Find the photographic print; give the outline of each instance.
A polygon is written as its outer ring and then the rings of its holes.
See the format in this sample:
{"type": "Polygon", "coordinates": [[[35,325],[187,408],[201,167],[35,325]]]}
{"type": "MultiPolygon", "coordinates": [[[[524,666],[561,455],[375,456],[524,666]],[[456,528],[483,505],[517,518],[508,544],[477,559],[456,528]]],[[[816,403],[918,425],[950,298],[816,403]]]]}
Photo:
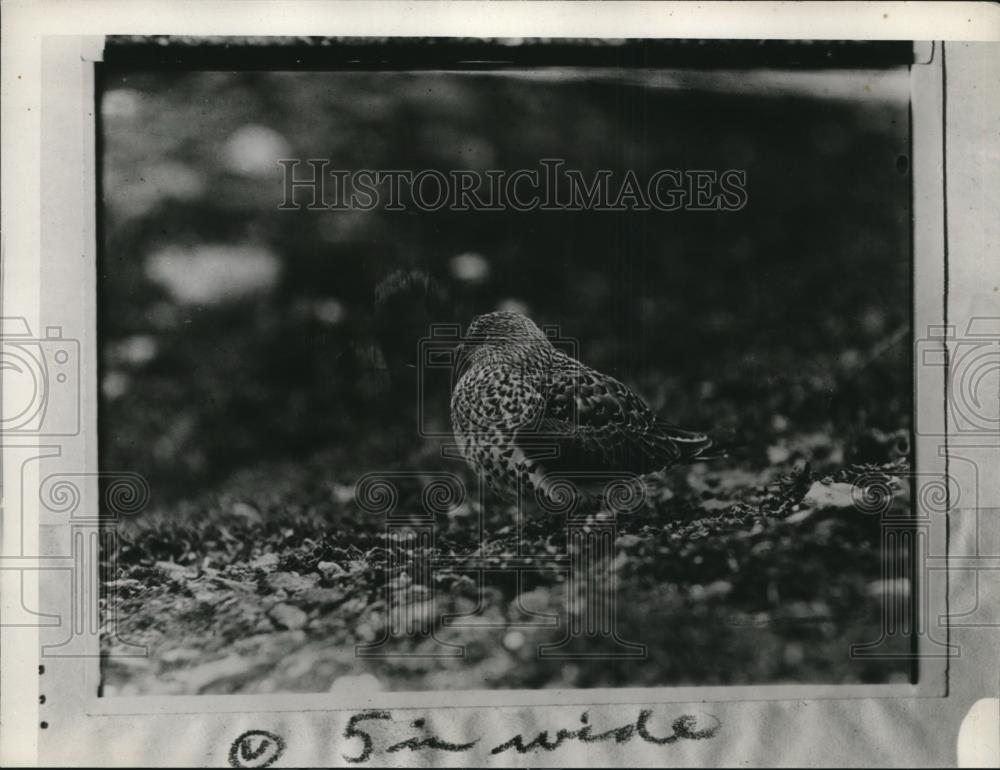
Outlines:
{"type": "Polygon", "coordinates": [[[234,17],[231,4],[53,4],[3,4],[3,184],[0,340],[2,493],[0,551],[0,763],[4,766],[523,766],[997,766],[997,580],[1000,563],[998,344],[995,205],[998,50],[1000,14],[992,5],[774,5],[638,3],[267,3],[234,17]]]}
{"type": "MultiPolygon", "coordinates": [[[[106,554],[105,613],[115,619],[102,666],[103,695],[587,688],[796,683],[911,683],[908,632],[883,639],[884,604],[914,601],[906,568],[887,578],[881,533],[888,508],[906,525],[912,463],[911,272],[908,73],[892,45],[641,41],[408,41],[374,62],[366,41],[309,40],[307,57],[332,48],[358,63],[298,70],[156,65],[157,41],[120,39],[99,69],[101,214],[99,263],[100,451],[102,468],[140,473],[148,485],[149,504],[118,522],[115,546],[106,554]]],[[[178,58],[205,49],[186,40],[178,58]]]]}
{"type": "MultiPolygon", "coordinates": [[[[907,512],[912,419],[908,70],[885,64],[893,46],[792,43],[785,66],[767,66],[747,44],[645,41],[590,41],[553,48],[522,40],[468,43],[509,64],[464,66],[446,40],[411,43],[387,64],[294,71],[154,68],[140,56],[156,44],[124,39],[122,59],[135,47],[137,64],[115,64],[113,45],[100,75],[102,209],[99,289],[101,465],[142,473],[151,494],[145,510],[120,522],[106,602],[117,621],[102,673],[104,695],[627,687],[761,683],[900,683],[913,677],[905,632],[888,642],[900,658],[855,656],[851,649],[880,641],[886,592],[911,600],[908,576],[883,576],[882,504],[907,512]],[[685,68],[642,66],[644,59],[695,53],[685,68]],[[830,51],[869,66],[813,67],[830,51]],[[541,50],[564,59],[559,65],[517,66],[541,50]],[[148,646],[148,658],[116,658],[119,644],[148,646]]],[[[308,54],[329,46],[369,53],[364,41],[312,41],[308,54]]]]}

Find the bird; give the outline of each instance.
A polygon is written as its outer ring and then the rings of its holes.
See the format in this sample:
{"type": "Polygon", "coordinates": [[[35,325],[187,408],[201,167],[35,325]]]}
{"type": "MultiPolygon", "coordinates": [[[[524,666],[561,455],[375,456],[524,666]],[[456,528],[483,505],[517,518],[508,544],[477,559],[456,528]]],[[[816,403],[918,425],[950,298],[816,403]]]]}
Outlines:
{"type": "Polygon", "coordinates": [[[455,357],[450,417],[456,443],[467,463],[497,496],[507,501],[516,498],[520,490],[530,489],[542,500],[555,494],[556,479],[567,476],[622,474],[640,478],[680,463],[715,458],[707,451],[714,445],[708,434],[683,430],[663,422],[641,397],[619,380],[585,365],[555,346],[547,335],[528,317],[518,312],[498,311],[476,316],[465,333],[455,357]]]}

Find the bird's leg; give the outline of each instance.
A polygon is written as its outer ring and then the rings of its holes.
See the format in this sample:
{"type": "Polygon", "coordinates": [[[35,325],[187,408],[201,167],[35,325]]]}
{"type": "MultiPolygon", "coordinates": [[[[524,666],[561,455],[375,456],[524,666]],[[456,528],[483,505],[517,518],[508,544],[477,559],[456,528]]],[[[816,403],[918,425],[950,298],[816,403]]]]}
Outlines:
{"type": "Polygon", "coordinates": [[[617,632],[617,578],[615,560],[615,512],[603,505],[603,498],[588,497],[584,505],[567,515],[567,554],[569,558],[569,576],[567,591],[566,635],[561,642],[540,647],[539,656],[549,658],[645,658],[646,646],[622,640],[617,632]]]}

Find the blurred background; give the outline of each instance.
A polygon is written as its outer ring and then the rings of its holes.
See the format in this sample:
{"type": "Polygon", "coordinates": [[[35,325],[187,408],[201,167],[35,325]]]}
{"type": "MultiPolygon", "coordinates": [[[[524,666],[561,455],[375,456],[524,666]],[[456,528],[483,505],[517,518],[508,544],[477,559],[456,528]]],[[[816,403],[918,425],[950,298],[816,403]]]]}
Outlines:
{"type": "MultiPolygon", "coordinates": [[[[671,423],[721,434],[735,448],[710,484],[700,470],[678,483],[693,499],[720,498],[710,515],[759,499],[767,485],[807,463],[811,479],[853,465],[893,462],[908,453],[912,387],[908,342],[911,294],[908,87],[907,70],[799,71],[540,70],[533,72],[250,72],[105,69],[101,85],[103,244],[100,260],[101,466],[143,473],[151,484],[152,502],[120,553],[123,579],[149,579],[150,569],[223,569],[227,560],[251,563],[272,547],[283,568],[300,576],[316,566],[289,567],[284,550],[358,524],[349,500],[352,481],[370,469],[441,466],[437,445],[417,434],[416,347],[432,322],[467,324],[474,315],[499,308],[520,310],[578,340],[582,360],[632,385],[671,423]],[[560,158],[589,177],[598,168],[647,178],[659,169],[745,169],[749,203],[739,212],[422,212],[282,210],[282,158],[324,158],[340,169],[536,169],[541,158],[560,158]],[[224,520],[263,534],[234,544],[204,523],[224,520]]],[[[887,681],[907,667],[884,663],[861,669],[823,661],[849,637],[877,636],[878,527],[863,542],[828,540],[830,570],[842,569],[849,553],[859,573],[830,588],[844,609],[864,598],[872,611],[819,633],[817,645],[776,637],[775,664],[746,664],[767,631],[758,625],[738,642],[746,661],[720,641],[716,657],[631,671],[533,673],[530,682],[573,685],[763,680],[887,681]]],[[[326,688],[358,662],[341,661],[324,676],[247,675],[206,691],[326,688]]],[[[149,618],[131,628],[160,649],[209,649],[188,625],[181,640],[149,618]]],[[[165,669],[153,661],[151,669],[111,667],[108,682],[155,692],[165,669]]],[[[431,385],[424,409],[431,426],[447,430],[448,376],[431,385]]],[[[434,686],[429,670],[371,674],[395,686],[434,686]]],[[[305,633],[280,649],[319,643],[306,622],[272,620],[264,629],[305,633]]],[[[766,580],[746,595],[747,609],[779,606],[766,580]]],[[[668,578],[704,588],[719,577],[693,568],[668,578]]],[[[515,686],[524,680],[499,674],[486,686],[515,686]]],[[[319,626],[336,611],[304,608],[319,626]]],[[[678,642],[687,650],[704,640],[696,635],[678,642]]],[[[349,649],[351,621],[337,643],[349,649]]],[[[175,685],[173,691],[198,691],[199,684],[175,685]]]]}
{"type": "Polygon", "coordinates": [[[517,308],[579,340],[587,362],[634,385],[675,423],[734,429],[741,443],[764,445],[776,409],[799,425],[854,427],[861,412],[869,425],[894,430],[909,418],[909,371],[880,365],[851,404],[831,398],[838,372],[852,371],[883,339],[908,325],[910,292],[906,72],[829,72],[756,75],[767,87],[748,89],[747,79],[701,73],[699,89],[661,72],[631,79],[473,74],[142,72],[108,76],[104,83],[102,321],[104,397],[102,448],[107,465],[148,474],[157,499],[187,494],[255,458],[281,457],[384,430],[416,442],[415,432],[397,429],[416,404],[410,387],[387,388],[393,375],[404,378],[429,321],[468,323],[473,315],[503,306],[517,308]],[[492,212],[278,211],[283,195],[279,158],[329,158],[336,169],[537,169],[539,159],[554,156],[585,172],[634,169],[641,180],[660,169],[746,169],[749,203],[740,212],[492,212]],[[433,280],[432,287],[392,285],[414,267],[433,280]],[[376,307],[378,286],[404,307],[376,307]]]}

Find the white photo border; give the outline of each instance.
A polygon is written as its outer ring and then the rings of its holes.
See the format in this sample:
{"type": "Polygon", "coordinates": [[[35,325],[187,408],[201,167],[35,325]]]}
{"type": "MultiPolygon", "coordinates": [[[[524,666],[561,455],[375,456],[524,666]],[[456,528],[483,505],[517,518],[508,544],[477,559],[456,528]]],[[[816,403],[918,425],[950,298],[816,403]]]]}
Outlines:
{"type": "MultiPolygon", "coordinates": [[[[13,718],[13,725],[29,722],[35,740],[24,747],[43,764],[224,763],[234,737],[262,726],[284,736],[311,736],[292,746],[281,764],[341,764],[358,740],[342,738],[349,712],[377,708],[399,712],[436,710],[438,720],[467,735],[488,730],[494,713],[506,725],[538,723],[532,709],[544,706],[547,724],[572,724],[582,706],[607,715],[609,726],[620,706],[644,704],[688,707],[696,703],[725,723],[780,723],[815,722],[803,717],[803,702],[815,711],[846,714],[836,701],[928,699],[929,705],[955,692],[946,657],[922,657],[917,685],[775,685],[595,690],[382,693],[349,701],[334,695],[98,697],[100,654],[97,634],[84,634],[85,647],[58,654],[58,645],[65,637],[64,618],[83,625],[95,623],[97,591],[93,607],[75,607],[73,578],[96,580],[96,563],[82,570],[73,558],[75,543],[85,554],[97,532],[94,522],[73,525],[63,516],[44,517],[37,490],[52,473],[84,473],[83,510],[97,511],[96,201],[94,64],[103,44],[99,36],[45,35],[38,40],[35,157],[14,161],[25,200],[25,220],[5,245],[3,284],[4,316],[24,316],[33,330],[55,327],[75,331],[82,356],[80,429],[76,434],[23,442],[4,438],[4,559],[0,576],[7,597],[15,589],[21,606],[39,608],[37,627],[9,622],[12,608],[5,597],[3,687],[24,676],[33,643],[38,667],[28,671],[36,686],[19,698],[25,704],[42,694],[46,699],[13,718]],[[191,729],[195,714],[197,745],[179,747],[172,739],[191,729]],[[7,258],[15,247],[30,258],[12,267],[7,258]]],[[[948,47],[936,42],[927,62],[912,68],[914,331],[948,325],[960,327],[981,313],[980,305],[953,301],[948,289],[977,265],[957,264],[946,221],[945,58],[948,47]]],[[[917,473],[948,473],[947,435],[945,370],[915,367],[917,473]]],[[[948,577],[947,558],[974,559],[980,552],[955,550],[966,546],[951,516],[930,522],[928,554],[941,560],[940,578],[948,577]]],[[[945,580],[933,580],[917,589],[930,600],[926,621],[948,633],[949,593],[945,580]]],[[[978,501],[978,511],[1000,507],[996,480],[962,475],[962,483],[976,485],[964,499],[978,501]]],[[[860,725],[871,711],[897,721],[908,713],[933,714],[931,705],[902,709],[887,703],[860,707],[843,721],[860,725]]],[[[714,747],[691,743],[674,757],[692,765],[721,760],[714,747]]],[[[979,468],[1000,449],[954,437],[979,468]]],[[[576,755],[576,761],[598,762],[607,750],[576,755]]],[[[4,199],[10,201],[10,167],[5,170],[4,199]]],[[[635,762],[657,760],[636,748],[635,762]]],[[[73,410],[72,403],[54,403],[52,408],[73,410]]],[[[10,718],[1,736],[12,735],[10,718]]],[[[380,756],[382,762],[406,760],[380,756]]]]}

